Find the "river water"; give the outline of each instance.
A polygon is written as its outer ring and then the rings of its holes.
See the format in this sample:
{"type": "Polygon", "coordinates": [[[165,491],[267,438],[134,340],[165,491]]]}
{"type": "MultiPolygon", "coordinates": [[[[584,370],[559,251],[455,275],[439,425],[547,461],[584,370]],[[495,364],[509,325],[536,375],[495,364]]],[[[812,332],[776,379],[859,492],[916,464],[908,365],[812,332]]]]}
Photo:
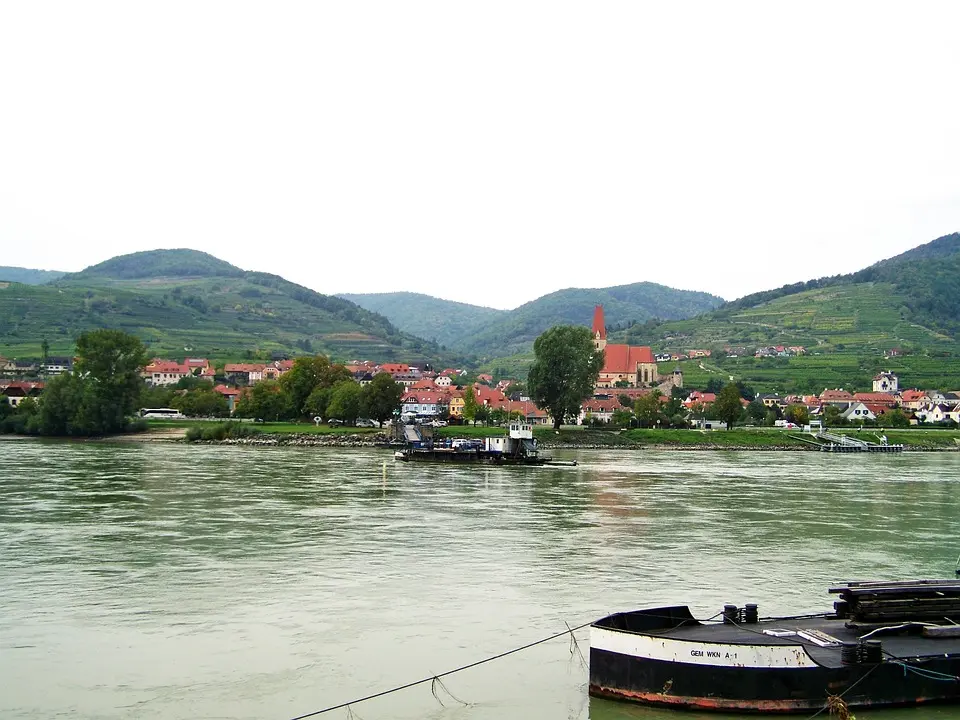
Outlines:
{"type": "MultiPolygon", "coordinates": [[[[713,616],[725,602],[759,602],[762,615],[826,610],[833,605],[826,588],[839,580],[952,576],[960,545],[960,454],[832,455],[813,453],[610,451],[556,452],[579,466],[544,468],[465,468],[395,463],[384,451],[0,441],[0,718],[250,718],[285,720],[479,660],[617,611],[662,603],[687,603],[699,617],[713,616]]],[[[568,636],[443,679],[443,687],[426,684],[319,716],[329,718],[538,719],[701,718],[587,698],[587,672],[568,636]]],[[[960,708],[857,712],[858,718],[960,718],[960,708]]],[[[575,633],[586,656],[587,630],[575,633]]]]}

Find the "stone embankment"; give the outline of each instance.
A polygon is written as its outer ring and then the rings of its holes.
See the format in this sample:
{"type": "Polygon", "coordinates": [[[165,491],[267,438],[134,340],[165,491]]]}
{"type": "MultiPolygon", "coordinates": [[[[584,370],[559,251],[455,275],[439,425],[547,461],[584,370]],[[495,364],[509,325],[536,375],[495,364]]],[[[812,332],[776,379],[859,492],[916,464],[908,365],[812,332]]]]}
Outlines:
{"type": "Polygon", "coordinates": [[[382,433],[341,435],[300,433],[281,433],[271,434],[264,434],[240,438],[229,438],[222,440],[196,440],[191,444],[259,446],[279,446],[354,447],[385,447],[390,446],[391,442],[389,437],[382,433]]]}

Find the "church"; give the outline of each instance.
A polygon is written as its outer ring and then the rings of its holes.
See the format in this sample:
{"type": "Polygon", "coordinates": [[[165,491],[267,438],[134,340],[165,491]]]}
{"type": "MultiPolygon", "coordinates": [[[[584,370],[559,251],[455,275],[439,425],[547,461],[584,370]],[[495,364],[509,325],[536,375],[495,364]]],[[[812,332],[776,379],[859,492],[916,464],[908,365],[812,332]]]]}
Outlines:
{"type": "Polygon", "coordinates": [[[615,387],[618,382],[625,383],[630,387],[638,387],[646,385],[659,385],[661,381],[654,355],[649,346],[633,346],[618,344],[607,344],[604,315],[602,305],[597,305],[594,312],[592,329],[595,347],[605,352],[605,361],[597,382],[597,387],[615,387]]]}

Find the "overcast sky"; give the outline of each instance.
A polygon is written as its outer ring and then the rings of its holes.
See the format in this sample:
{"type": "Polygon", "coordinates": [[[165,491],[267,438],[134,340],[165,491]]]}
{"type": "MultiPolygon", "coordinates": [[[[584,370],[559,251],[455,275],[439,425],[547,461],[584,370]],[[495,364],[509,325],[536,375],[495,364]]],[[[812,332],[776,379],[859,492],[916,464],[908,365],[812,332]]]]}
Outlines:
{"type": "Polygon", "coordinates": [[[2,3],[0,11],[0,264],[73,271],[129,251],[177,247],[202,249],[246,269],[270,271],[325,293],[409,290],[494,307],[512,307],[564,287],[600,287],[646,280],[733,297],[791,282],[855,270],[960,228],[960,3],[714,2],[311,2],[299,3],[125,2],[2,3]]]}

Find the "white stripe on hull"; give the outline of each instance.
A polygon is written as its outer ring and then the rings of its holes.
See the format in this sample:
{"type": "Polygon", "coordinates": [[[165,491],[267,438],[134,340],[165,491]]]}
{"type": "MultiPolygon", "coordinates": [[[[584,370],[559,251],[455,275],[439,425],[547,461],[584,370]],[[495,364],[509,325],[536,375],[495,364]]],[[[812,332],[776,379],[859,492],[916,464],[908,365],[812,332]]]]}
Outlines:
{"type": "Polygon", "coordinates": [[[762,668],[814,668],[821,667],[811,658],[802,645],[738,645],[680,640],[611,630],[606,628],[590,627],[590,646],[594,648],[633,657],[679,663],[725,667],[762,668]]]}

